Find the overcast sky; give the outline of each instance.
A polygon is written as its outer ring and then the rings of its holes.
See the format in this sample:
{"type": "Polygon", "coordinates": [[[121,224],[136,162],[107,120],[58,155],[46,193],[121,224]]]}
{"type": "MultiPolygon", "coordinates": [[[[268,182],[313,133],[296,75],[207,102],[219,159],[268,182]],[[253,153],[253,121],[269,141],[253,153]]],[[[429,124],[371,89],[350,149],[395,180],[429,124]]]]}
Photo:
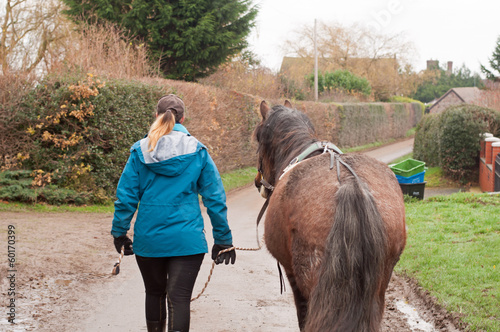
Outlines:
{"type": "Polygon", "coordinates": [[[473,71],[480,73],[480,64],[488,64],[488,60],[494,50],[497,38],[500,34],[500,0],[343,0],[254,0],[260,7],[255,27],[249,39],[251,50],[258,55],[264,65],[276,71],[280,68],[283,55],[282,46],[284,41],[290,38],[292,31],[305,25],[313,26],[315,19],[324,23],[337,22],[348,25],[355,23],[364,24],[381,33],[391,35],[403,32],[408,41],[412,42],[416,50],[412,63],[415,70],[419,71],[425,69],[427,59],[439,60],[441,66],[448,61],[453,61],[455,69],[463,64],[473,71]]]}

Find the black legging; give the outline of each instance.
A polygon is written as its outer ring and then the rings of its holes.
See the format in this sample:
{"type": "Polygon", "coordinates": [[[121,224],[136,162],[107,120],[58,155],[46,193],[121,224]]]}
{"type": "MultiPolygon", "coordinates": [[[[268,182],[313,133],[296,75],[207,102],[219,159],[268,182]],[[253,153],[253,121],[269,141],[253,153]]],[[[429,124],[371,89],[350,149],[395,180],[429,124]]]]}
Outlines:
{"type": "Polygon", "coordinates": [[[149,321],[161,321],[166,319],[166,309],[165,304],[167,298],[168,301],[168,329],[171,330],[185,332],[189,331],[190,319],[190,301],[194,285],[202,262],[205,254],[196,254],[198,255],[171,257],[142,257],[136,255],[136,259],[144,281],[146,296],[146,319],[149,321]]]}

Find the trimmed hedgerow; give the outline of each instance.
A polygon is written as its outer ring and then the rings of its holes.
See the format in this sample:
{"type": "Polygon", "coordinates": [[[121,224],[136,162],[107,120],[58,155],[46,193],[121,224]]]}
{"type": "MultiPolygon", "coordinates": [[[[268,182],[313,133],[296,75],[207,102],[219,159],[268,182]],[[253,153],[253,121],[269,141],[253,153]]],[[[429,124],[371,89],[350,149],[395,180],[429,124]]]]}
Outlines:
{"type": "MultiPolygon", "coordinates": [[[[30,170],[18,179],[4,179],[0,186],[0,199],[25,201],[68,202],[76,204],[97,203],[108,200],[115,195],[116,186],[129,154],[130,146],[146,134],[152,121],[156,102],[161,95],[174,92],[184,99],[187,107],[185,124],[189,131],[207,147],[219,170],[225,172],[256,164],[256,144],[252,139],[252,133],[260,118],[259,105],[262,99],[256,96],[179,81],[146,79],[142,81],[103,80],[88,74],[74,72],[68,74],[48,77],[35,86],[25,90],[7,103],[0,104],[0,134],[0,142],[14,142],[22,143],[1,151],[0,171],[19,169],[30,170]]],[[[343,148],[401,137],[420,120],[421,112],[417,104],[336,104],[332,103],[294,102],[294,106],[307,114],[314,123],[319,138],[331,141],[343,148]]],[[[284,100],[267,100],[272,106],[284,100]]]]}
{"type": "Polygon", "coordinates": [[[475,178],[478,173],[479,167],[480,135],[487,128],[486,123],[474,116],[473,113],[463,108],[452,108],[443,113],[440,120],[440,129],[441,131],[439,149],[439,153],[441,160],[441,166],[445,174],[454,179],[464,182],[469,182],[475,178]]]}
{"type": "Polygon", "coordinates": [[[338,134],[338,139],[336,143],[343,147],[350,147],[363,145],[379,141],[385,141],[394,138],[404,137],[407,131],[415,126],[421,118],[423,113],[421,109],[417,103],[410,104],[394,103],[346,103],[337,105],[339,121],[337,130],[338,134]]]}
{"type": "Polygon", "coordinates": [[[414,158],[424,161],[430,166],[440,166],[448,177],[466,183],[477,181],[479,160],[480,142],[480,133],[489,132],[497,136],[500,135],[500,112],[482,107],[464,104],[450,107],[438,115],[426,115],[417,128],[414,146],[414,158]]]}
{"type": "Polygon", "coordinates": [[[339,144],[342,146],[353,146],[365,144],[368,142],[386,138],[385,135],[390,133],[387,126],[390,126],[390,122],[383,104],[376,104],[360,103],[358,104],[344,104],[339,106],[340,124],[342,130],[339,134],[339,144]]]}

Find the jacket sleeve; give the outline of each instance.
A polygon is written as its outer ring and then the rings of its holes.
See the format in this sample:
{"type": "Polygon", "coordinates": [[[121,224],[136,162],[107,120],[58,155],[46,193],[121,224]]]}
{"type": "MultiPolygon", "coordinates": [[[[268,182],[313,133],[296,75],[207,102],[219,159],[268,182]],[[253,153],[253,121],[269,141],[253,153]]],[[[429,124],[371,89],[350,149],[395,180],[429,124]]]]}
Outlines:
{"type": "Polygon", "coordinates": [[[137,209],[140,198],[139,175],[140,160],[138,159],[137,152],[133,151],[132,152],[126,164],[119,181],[116,194],[117,198],[114,204],[115,208],[111,234],[115,237],[125,235],[129,229],[132,218],[137,209]]]}
{"type": "Polygon", "coordinates": [[[232,235],[228,224],[227,215],[226,196],[220,175],[215,164],[205,148],[200,151],[204,160],[202,170],[198,182],[198,191],[202,198],[203,204],[207,209],[207,213],[210,218],[213,230],[212,231],[215,244],[230,245],[232,244],[232,235]]]}

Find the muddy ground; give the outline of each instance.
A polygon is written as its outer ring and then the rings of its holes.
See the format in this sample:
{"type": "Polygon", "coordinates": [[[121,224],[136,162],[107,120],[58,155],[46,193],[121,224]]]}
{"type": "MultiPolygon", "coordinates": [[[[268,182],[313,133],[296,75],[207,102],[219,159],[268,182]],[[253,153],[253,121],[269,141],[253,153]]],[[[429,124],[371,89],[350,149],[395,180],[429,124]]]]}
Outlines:
{"type": "MultiPolygon", "coordinates": [[[[0,319],[0,331],[145,331],[143,308],[143,290],[134,259],[125,257],[123,271],[117,276],[111,276],[111,270],[117,258],[110,233],[112,214],[82,213],[56,213],[0,212],[0,234],[4,259],[1,268],[2,315],[0,319]],[[15,225],[16,246],[15,283],[16,325],[7,323],[9,296],[9,280],[3,277],[8,273],[6,242],[8,225],[15,225]],[[117,294],[119,285],[125,285],[126,289],[117,294]],[[120,304],[125,308],[134,307],[129,314],[120,304]],[[127,326],[119,328],[121,322],[127,326]]],[[[239,252],[235,266],[217,266],[212,280],[203,296],[192,304],[192,331],[218,332],[227,331],[298,331],[291,292],[289,288],[285,294],[280,294],[276,264],[265,248],[260,251],[239,252]]],[[[386,309],[381,331],[464,331],[456,320],[434,304],[433,300],[413,282],[401,276],[393,276],[386,297],[386,309]]],[[[255,247],[255,219],[262,201],[251,187],[230,194],[228,201],[230,222],[236,246],[255,247]]],[[[207,280],[210,260],[206,257],[195,288],[196,294],[207,280]]]]}

